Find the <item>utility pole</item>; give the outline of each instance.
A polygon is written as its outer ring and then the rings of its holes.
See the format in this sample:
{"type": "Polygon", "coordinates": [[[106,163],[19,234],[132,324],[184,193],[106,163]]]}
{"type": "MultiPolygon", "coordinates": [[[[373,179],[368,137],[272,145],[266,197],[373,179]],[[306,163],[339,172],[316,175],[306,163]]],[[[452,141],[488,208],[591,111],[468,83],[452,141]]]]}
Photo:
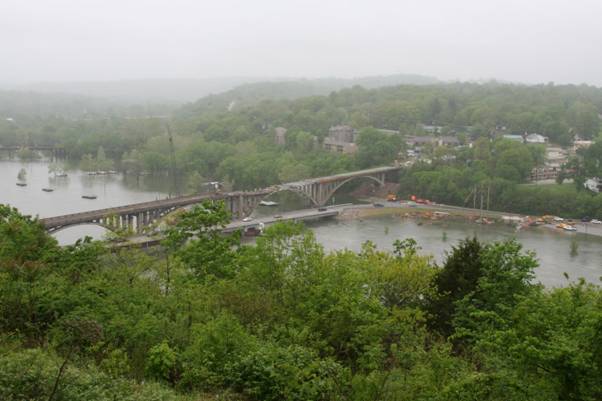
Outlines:
{"type": "Polygon", "coordinates": [[[179,191],[177,179],[176,174],[176,163],[174,143],[172,134],[170,128],[169,123],[166,122],[166,130],[168,135],[170,150],[170,171],[169,173],[171,181],[169,196],[171,198],[173,192],[177,196],[179,196],[179,191]]]}
{"type": "Polygon", "coordinates": [[[490,208],[490,183],[491,185],[490,181],[488,184],[487,197],[487,209],[489,212],[490,208]]]}
{"type": "Polygon", "coordinates": [[[480,198],[480,217],[482,220],[483,216],[483,190],[481,185],[479,186],[480,198]]]}

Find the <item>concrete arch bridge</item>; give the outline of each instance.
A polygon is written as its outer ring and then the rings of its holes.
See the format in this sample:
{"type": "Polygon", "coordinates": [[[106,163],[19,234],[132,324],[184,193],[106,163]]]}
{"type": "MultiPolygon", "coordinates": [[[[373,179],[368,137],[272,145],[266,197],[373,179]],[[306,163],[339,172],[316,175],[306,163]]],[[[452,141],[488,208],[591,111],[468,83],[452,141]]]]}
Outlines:
{"type": "Polygon", "coordinates": [[[323,206],[341,186],[354,179],[367,178],[382,186],[400,170],[400,166],[388,166],[310,179],[278,185],[252,191],[240,191],[178,197],[77,213],[40,219],[48,232],[54,232],[77,225],[92,224],[98,225],[110,230],[125,229],[140,233],[148,226],[177,209],[201,203],[207,200],[223,200],[234,219],[239,219],[250,214],[257,207],[261,201],[271,194],[283,191],[290,191],[298,193],[310,200],[314,206],[323,206]]]}

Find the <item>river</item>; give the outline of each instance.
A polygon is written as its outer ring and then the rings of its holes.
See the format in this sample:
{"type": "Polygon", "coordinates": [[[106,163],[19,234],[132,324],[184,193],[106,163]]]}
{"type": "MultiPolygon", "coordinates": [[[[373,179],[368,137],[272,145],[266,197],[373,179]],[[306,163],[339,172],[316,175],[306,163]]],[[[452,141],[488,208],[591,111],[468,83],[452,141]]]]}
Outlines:
{"type": "MultiPolygon", "coordinates": [[[[422,248],[421,253],[432,255],[437,262],[441,262],[446,252],[461,239],[475,235],[484,241],[499,240],[515,237],[529,250],[535,251],[541,265],[537,270],[537,279],[550,287],[567,284],[563,274],[567,273],[572,280],[581,277],[597,284],[602,273],[602,238],[583,234],[559,232],[544,228],[529,229],[517,233],[510,227],[499,225],[487,226],[461,221],[450,221],[421,224],[395,216],[367,218],[360,220],[333,220],[310,224],[318,241],[328,250],[347,249],[358,251],[363,242],[370,240],[380,248],[390,250],[395,239],[414,238],[422,248]],[[577,252],[571,256],[571,242],[577,242],[577,252]]],[[[125,179],[122,175],[90,176],[79,170],[69,170],[67,178],[54,178],[48,171],[48,165],[44,162],[21,163],[14,161],[0,161],[0,203],[7,203],[20,209],[23,213],[45,217],[166,198],[169,185],[163,177],[144,176],[138,181],[131,178],[125,179]],[[17,175],[21,167],[27,170],[27,187],[16,187],[17,175]],[[95,194],[98,199],[90,200],[82,199],[81,195],[95,194]],[[55,190],[49,193],[41,191],[47,186],[55,190]]],[[[103,228],[88,225],[70,228],[55,234],[60,243],[71,243],[84,234],[101,239],[105,232],[103,228]]]]}

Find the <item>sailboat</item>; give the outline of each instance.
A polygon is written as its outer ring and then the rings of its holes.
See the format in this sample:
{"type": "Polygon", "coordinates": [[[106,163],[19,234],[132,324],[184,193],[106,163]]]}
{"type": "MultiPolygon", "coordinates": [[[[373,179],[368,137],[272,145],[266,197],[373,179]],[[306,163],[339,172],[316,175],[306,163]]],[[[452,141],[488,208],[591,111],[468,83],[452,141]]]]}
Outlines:
{"type": "Polygon", "coordinates": [[[26,179],[27,172],[26,171],[24,168],[21,168],[17,176],[18,181],[15,185],[23,187],[27,186],[26,179]]]}

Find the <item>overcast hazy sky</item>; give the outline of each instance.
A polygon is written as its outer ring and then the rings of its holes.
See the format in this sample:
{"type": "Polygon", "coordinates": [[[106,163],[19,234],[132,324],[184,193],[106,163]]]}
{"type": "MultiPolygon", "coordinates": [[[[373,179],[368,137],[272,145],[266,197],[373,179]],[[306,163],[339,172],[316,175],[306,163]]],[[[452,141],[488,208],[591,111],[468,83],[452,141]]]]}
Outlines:
{"type": "Polygon", "coordinates": [[[236,76],[338,76],[345,77],[400,73],[430,74],[443,79],[497,79],[528,82],[584,82],[602,86],[602,0],[142,0],[0,0],[0,83],[158,78],[194,78],[236,76]]]}

